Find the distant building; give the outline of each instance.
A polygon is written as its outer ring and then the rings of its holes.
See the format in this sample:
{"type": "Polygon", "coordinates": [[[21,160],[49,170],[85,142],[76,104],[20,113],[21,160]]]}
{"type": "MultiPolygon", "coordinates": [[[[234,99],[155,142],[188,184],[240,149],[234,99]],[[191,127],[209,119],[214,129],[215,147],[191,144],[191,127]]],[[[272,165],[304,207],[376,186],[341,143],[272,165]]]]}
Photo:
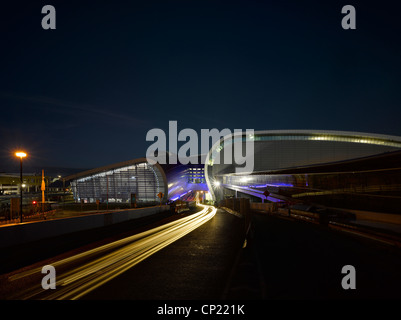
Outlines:
{"type": "Polygon", "coordinates": [[[235,143],[239,143],[245,148],[245,143],[251,139],[254,143],[254,171],[247,173],[236,174],[236,164],[218,163],[214,161],[217,155],[224,160],[225,145],[219,143],[209,151],[205,168],[205,176],[213,199],[217,201],[228,197],[243,196],[248,197],[253,201],[265,201],[316,204],[338,207],[401,213],[401,172],[399,165],[401,158],[401,137],[366,133],[335,131],[301,130],[256,131],[252,136],[244,134],[240,137],[236,137],[235,143]]]}
{"type": "MultiPolygon", "coordinates": [[[[19,194],[20,190],[20,175],[15,173],[6,174],[5,172],[0,175],[0,195],[6,195],[19,194]]],[[[34,193],[41,192],[42,176],[37,174],[23,174],[23,184],[25,185],[24,190],[25,193],[34,193]]],[[[45,180],[47,186],[51,178],[46,175],[45,180]]]]}
{"type": "Polygon", "coordinates": [[[163,201],[172,200],[208,200],[217,201],[230,197],[247,197],[256,202],[264,201],[326,205],[326,206],[372,210],[383,212],[401,212],[399,205],[401,198],[401,170],[399,166],[401,159],[401,137],[356,132],[306,130],[276,130],[272,131],[258,131],[251,135],[244,133],[234,139],[230,139],[232,144],[242,144],[242,150],[246,149],[246,142],[252,140],[254,147],[253,161],[254,165],[252,172],[237,174],[235,163],[224,163],[224,153],[233,151],[221,142],[228,137],[224,137],[206,154],[206,164],[159,164],[151,165],[145,157],[86,171],[66,177],[70,181],[75,201],[94,202],[130,202],[133,193],[137,201],[159,201],[158,194],[163,193],[163,201]],[[220,155],[220,163],[214,161],[220,155]]]}
{"type": "Polygon", "coordinates": [[[205,200],[212,200],[209,194],[209,190],[204,173],[204,166],[201,162],[201,156],[194,156],[191,160],[194,164],[191,163],[187,164],[169,164],[169,163],[161,165],[166,175],[168,183],[168,194],[167,198],[172,201],[175,201],[179,199],[186,201],[205,200]]]}
{"type": "Polygon", "coordinates": [[[164,202],[167,198],[167,180],[164,172],[160,165],[150,165],[145,158],[139,158],[86,171],[65,177],[65,180],[70,181],[70,185],[76,202],[95,203],[96,201],[114,203],[129,203],[134,196],[136,201],[141,202],[151,202],[160,201],[157,194],[162,193],[164,202]]]}

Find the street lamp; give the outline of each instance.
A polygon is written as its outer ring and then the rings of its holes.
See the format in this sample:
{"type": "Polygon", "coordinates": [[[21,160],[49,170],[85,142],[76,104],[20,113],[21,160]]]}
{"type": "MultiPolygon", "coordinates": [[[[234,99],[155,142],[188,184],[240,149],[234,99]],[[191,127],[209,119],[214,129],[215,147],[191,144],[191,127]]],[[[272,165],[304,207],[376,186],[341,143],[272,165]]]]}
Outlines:
{"type": "Polygon", "coordinates": [[[15,153],[16,156],[20,158],[20,185],[21,183],[20,190],[20,221],[22,224],[22,206],[23,196],[22,194],[23,184],[22,165],[22,159],[28,155],[25,152],[19,151],[15,153]]]}

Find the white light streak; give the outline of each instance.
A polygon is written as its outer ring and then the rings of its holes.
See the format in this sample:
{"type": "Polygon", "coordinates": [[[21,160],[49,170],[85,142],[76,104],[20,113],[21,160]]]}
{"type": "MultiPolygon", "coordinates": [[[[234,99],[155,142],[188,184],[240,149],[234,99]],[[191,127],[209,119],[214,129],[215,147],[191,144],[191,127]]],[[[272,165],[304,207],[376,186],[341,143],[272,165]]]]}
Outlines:
{"type": "MultiPolygon", "coordinates": [[[[189,233],[213,218],[217,210],[215,207],[198,204],[204,208],[199,212],[144,232],[119,240],[55,262],[51,264],[56,270],[67,269],[64,273],[57,273],[56,289],[51,292],[42,299],[47,300],[58,299],[76,300],[128,270],[148,257],[189,233]],[[77,267],[68,267],[69,264],[78,265],[77,267]]],[[[36,299],[36,296],[44,293],[42,288],[38,286],[24,293],[19,299],[36,299]]],[[[40,272],[41,268],[37,268],[10,276],[9,280],[12,281],[40,272]]]]}

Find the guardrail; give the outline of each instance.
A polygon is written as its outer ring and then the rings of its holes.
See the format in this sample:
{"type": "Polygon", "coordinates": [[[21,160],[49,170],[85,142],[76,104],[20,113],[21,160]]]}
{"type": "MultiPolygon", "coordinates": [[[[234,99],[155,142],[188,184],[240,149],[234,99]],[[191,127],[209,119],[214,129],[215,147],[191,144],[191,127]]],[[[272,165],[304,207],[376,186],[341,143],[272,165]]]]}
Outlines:
{"type": "MultiPolygon", "coordinates": [[[[51,211],[42,212],[38,212],[33,214],[27,215],[23,215],[23,222],[26,222],[38,220],[45,220],[49,217],[54,217],[57,211],[58,210],[49,210],[51,211]]],[[[20,218],[15,218],[13,219],[1,220],[0,223],[0,225],[14,224],[20,222],[20,218]]]]}
{"type": "Polygon", "coordinates": [[[336,230],[360,236],[401,248],[401,235],[383,231],[379,231],[373,228],[352,224],[352,221],[348,221],[345,219],[334,215],[330,215],[324,212],[321,213],[304,211],[290,208],[273,208],[273,205],[269,203],[264,204],[260,203],[251,204],[251,209],[257,211],[267,212],[266,213],[284,218],[302,220],[311,223],[322,225],[334,230],[336,230]]]}
{"type": "Polygon", "coordinates": [[[339,222],[330,221],[328,225],[331,229],[337,230],[360,236],[382,242],[383,243],[401,248],[401,236],[377,231],[370,228],[366,228],[364,227],[345,224],[337,223],[339,222]]]}
{"type": "Polygon", "coordinates": [[[9,219],[0,221],[0,225],[15,224],[20,222],[20,218],[15,218],[13,219],[9,219]]]}

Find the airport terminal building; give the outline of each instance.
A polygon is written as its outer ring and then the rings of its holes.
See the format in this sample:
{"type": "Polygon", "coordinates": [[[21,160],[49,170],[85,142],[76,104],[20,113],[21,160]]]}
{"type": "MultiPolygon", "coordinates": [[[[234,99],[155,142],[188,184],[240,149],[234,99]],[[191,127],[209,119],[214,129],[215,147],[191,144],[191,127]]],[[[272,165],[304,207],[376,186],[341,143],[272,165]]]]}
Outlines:
{"type": "Polygon", "coordinates": [[[75,200],[87,202],[130,202],[133,193],[138,201],[160,201],[157,195],[163,193],[162,201],[189,200],[212,200],[217,202],[228,197],[247,197],[256,202],[268,201],[294,203],[314,203],[329,206],[401,213],[398,203],[401,199],[401,172],[399,165],[401,158],[401,137],[385,135],[354,132],[307,130],[274,130],[254,132],[252,135],[245,133],[231,137],[225,136],[211,148],[203,164],[152,165],[144,158],[132,160],[83,172],[66,178],[70,181],[75,200]],[[223,162],[225,152],[232,152],[232,148],[227,148],[227,143],[238,144],[245,150],[247,141],[253,141],[253,172],[236,173],[237,164],[223,162]],[[216,157],[220,157],[220,162],[216,161],[216,157]]]}
{"type": "Polygon", "coordinates": [[[98,168],[82,172],[65,178],[71,181],[71,186],[74,196],[75,202],[93,203],[97,201],[113,203],[129,203],[134,195],[136,201],[149,202],[161,201],[157,196],[160,192],[166,195],[167,187],[167,180],[163,170],[158,164],[150,165],[145,158],[140,158],[132,160],[98,168]]]}
{"type": "Polygon", "coordinates": [[[237,174],[235,170],[236,164],[216,163],[215,159],[218,155],[223,160],[226,145],[222,138],[209,152],[205,166],[205,176],[214,199],[218,201],[227,197],[248,196],[253,201],[282,201],[290,203],[315,203],[330,206],[375,210],[384,210],[388,212],[401,212],[399,205],[401,198],[401,172],[399,168],[401,157],[401,137],[353,132],[305,130],[258,131],[251,135],[244,134],[231,140],[232,144],[241,143],[245,149],[245,143],[251,139],[254,143],[254,172],[237,174]],[[268,198],[263,194],[268,191],[268,198]]]}
{"type": "Polygon", "coordinates": [[[102,167],[86,171],[63,178],[70,181],[73,194],[76,202],[93,203],[97,201],[104,203],[131,203],[133,198],[138,203],[145,203],[175,201],[179,199],[184,201],[207,200],[208,189],[204,175],[204,166],[201,164],[187,165],[177,164],[168,164],[162,165],[149,163],[146,158],[139,158],[102,167]],[[158,194],[163,194],[162,199],[159,198],[158,194]]]}

